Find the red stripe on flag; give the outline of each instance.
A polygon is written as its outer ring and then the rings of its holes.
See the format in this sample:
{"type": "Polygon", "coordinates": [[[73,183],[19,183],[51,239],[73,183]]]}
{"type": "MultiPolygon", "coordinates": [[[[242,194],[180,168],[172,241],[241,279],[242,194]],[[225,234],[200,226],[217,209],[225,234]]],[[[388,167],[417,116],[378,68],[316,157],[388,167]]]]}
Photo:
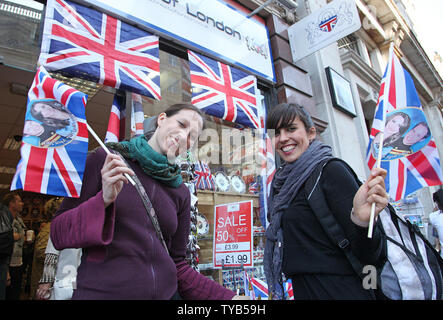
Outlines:
{"type": "Polygon", "coordinates": [[[95,31],[91,28],[77,15],[75,11],[71,10],[66,3],[60,0],[56,0],[59,4],[60,5],[64,8],[80,23],[90,34],[99,39],[99,37],[97,36],[95,31]]]}
{"type": "Polygon", "coordinates": [[[77,136],[80,137],[84,138],[88,138],[88,130],[86,124],[82,122],[77,122],[78,126],[78,131],[77,136]]]}
{"type": "Polygon", "coordinates": [[[132,76],[138,80],[136,81],[138,81],[146,86],[153,96],[154,96],[159,100],[161,100],[161,97],[155,89],[147,82],[129,69],[128,67],[122,66],[121,68],[126,71],[126,72],[132,76]]]}
{"type": "Polygon", "coordinates": [[[159,44],[159,41],[155,41],[151,42],[140,45],[130,48],[128,49],[134,51],[140,50],[144,48],[146,48],[150,46],[157,45],[159,44]]]}
{"type": "Polygon", "coordinates": [[[395,202],[401,199],[404,187],[405,181],[404,167],[405,167],[403,162],[400,159],[398,162],[398,182],[397,186],[395,202]]]}
{"type": "Polygon", "coordinates": [[[195,104],[201,102],[199,101],[204,101],[218,95],[218,93],[212,93],[208,95],[205,95],[205,96],[198,99],[194,99],[192,100],[192,104],[195,104]]]}
{"type": "Polygon", "coordinates": [[[372,154],[371,152],[371,154],[368,161],[368,166],[372,171],[372,169],[374,166],[376,162],[376,160],[372,154]]]}
{"type": "Polygon", "coordinates": [[[394,61],[391,61],[391,75],[390,80],[389,95],[388,100],[389,98],[389,103],[395,108],[397,108],[396,101],[396,87],[395,78],[396,80],[395,74],[395,70],[394,61]]]}
{"type": "Polygon", "coordinates": [[[69,191],[72,197],[74,197],[78,198],[79,196],[75,187],[64,165],[62,160],[59,155],[56,149],[55,148],[53,158],[58,168],[58,170],[63,177],[63,181],[64,180],[69,191]]]}
{"type": "Polygon", "coordinates": [[[85,51],[80,51],[76,52],[73,52],[59,55],[47,58],[46,62],[49,63],[55,62],[61,60],[68,58],[76,57],[79,56],[88,55],[90,54],[85,51]]]}
{"type": "Polygon", "coordinates": [[[435,171],[432,165],[428,160],[426,156],[424,155],[422,151],[419,151],[415,153],[407,157],[407,158],[419,173],[429,186],[435,185],[436,184],[440,184],[440,180],[438,175],[435,171]]]}
{"type": "Polygon", "coordinates": [[[373,128],[371,128],[371,130],[370,135],[375,137],[380,131],[380,130],[373,128]]]}
{"type": "Polygon", "coordinates": [[[113,112],[111,112],[108,125],[108,130],[106,131],[113,133],[117,138],[119,137],[120,121],[119,117],[113,112]]]}
{"type": "Polygon", "coordinates": [[[65,107],[67,104],[67,102],[71,94],[77,92],[77,90],[73,88],[66,90],[62,95],[60,103],[61,102],[65,107]]]}
{"type": "Polygon", "coordinates": [[[53,92],[56,82],[54,79],[47,77],[44,82],[42,82],[41,86],[43,90],[44,94],[44,97],[48,99],[55,99],[54,92],[53,92]]]}
{"type": "Polygon", "coordinates": [[[40,193],[41,191],[41,187],[45,165],[47,153],[47,149],[43,148],[31,147],[29,156],[28,161],[26,173],[25,182],[23,190],[35,192],[40,193]]]}

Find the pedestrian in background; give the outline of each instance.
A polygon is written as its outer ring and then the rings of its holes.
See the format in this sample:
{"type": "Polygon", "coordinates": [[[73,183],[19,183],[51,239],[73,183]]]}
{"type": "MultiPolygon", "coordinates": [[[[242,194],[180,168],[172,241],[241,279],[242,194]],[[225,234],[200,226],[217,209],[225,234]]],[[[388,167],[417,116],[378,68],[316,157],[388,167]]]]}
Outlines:
{"type": "Polygon", "coordinates": [[[438,239],[440,243],[440,254],[443,258],[443,252],[442,248],[443,242],[443,189],[440,189],[433,193],[433,200],[437,208],[437,210],[429,214],[429,221],[432,226],[436,229],[438,237],[438,239]]]}
{"type": "Polygon", "coordinates": [[[10,283],[9,267],[10,261],[14,246],[13,223],[13,217],[7,206],[1,203],[0,204],[0,300],[4,300],[6,293],[6,288],[10,283]]]}
{"type": "Polygon", "coordinates": [[[25,233],[26,227],[20,215],[23,209],[23,202],[19,194],[14,192],[12,192],[5,195],[3,202],[8,208],[11,213],[13,218],[14,246],[9,266],[9,272],[11,280],[11,284],[6,289],[6,300],[19,300],[22,291],[23,269],[23,247],[25,240],[25,233]]]}

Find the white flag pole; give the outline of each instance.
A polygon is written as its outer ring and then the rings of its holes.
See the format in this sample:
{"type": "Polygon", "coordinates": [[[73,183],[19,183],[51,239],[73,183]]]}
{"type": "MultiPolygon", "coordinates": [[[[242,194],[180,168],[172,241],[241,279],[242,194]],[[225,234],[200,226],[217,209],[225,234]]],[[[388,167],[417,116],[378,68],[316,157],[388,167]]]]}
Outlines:
{"type": "MultiPolygon", "coordinates": [[[[111,154],[111,152],[109,150],[97,135],[94,131],[89,125],[87,122],[86,125],[88,130],[99,144],[105,151],[107,154],[111,154]]],[[[129,175],[125,173],[124,175],[129,181],[133,186],[135,186],[135,182],[129,175]]]]}
{"type": "MultiPolygon", "coordinates": [[[[380,135],[380,138],[378,150],[378,154],[376,164],[376,168],[380,168],[381,164],[382,155],[383,149],[384,134],[384,130],[386,119],[386,113],[383,109],[383,130],[380,135]]],[[[368,234],[368,238],[372,238],[374,221],[375,219],[375,202],[373,202],[371,206],[371,210],[369,223],[368,234]]],[[[391,70],[386,73],[386,79],[389,79],[389,83],[387,85],[385,81],[385,88],[383,94],[383,108],[385,110],[388,99],[385,98],[390,86],[391,70]]],[[[392,60],[392,55],[394,54],[393,49],[393,42],[391,42],[389,52],[388,62],[387,66],[389,66],[392,60]]]]}

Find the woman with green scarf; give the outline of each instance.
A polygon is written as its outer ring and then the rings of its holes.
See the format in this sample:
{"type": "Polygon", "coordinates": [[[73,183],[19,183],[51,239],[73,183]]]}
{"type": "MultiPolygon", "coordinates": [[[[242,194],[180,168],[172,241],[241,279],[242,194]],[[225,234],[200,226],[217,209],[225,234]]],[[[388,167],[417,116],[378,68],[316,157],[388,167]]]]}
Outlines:
{"type": "Polygon", "coordinates": [[[135,137],[129,141],[107,145],[124,157],[130,168],[125,163],[118,154],[108,154],[101,148],[90,154],[87,159],[81,196],[77,199],[65,199],[51,224],[51,238],[56,249],[61,250],[67,248],[83,248],[81,264],[78,269],[76,288],[72,299],[172,299],[177,291],[182,299],[232,299],[236,294],[194,270],[184,261],[190,226],[190,192],[182,182],[179,165],[174,164],[174,159],[192,146],[197,140],[204,126],[204,121],[201,111],[191,104],[177,104],[170,107],[158,116],[153,135],[135,137]],[[155,210],[168,251],[164,248],[146,211],[141,198],[134,187],[128,181],[124,174],[137,176],[147,193],[155,210]]]}

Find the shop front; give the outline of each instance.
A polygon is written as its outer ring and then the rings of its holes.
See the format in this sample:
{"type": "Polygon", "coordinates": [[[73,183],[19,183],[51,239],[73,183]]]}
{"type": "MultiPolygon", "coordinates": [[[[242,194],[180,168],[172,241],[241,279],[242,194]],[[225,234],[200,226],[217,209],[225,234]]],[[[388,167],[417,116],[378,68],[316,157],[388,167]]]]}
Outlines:
{"type": "MultiPolygon", "coordinates": [[[[158,72],[150,77],[158,86],[157,94],[149,96],[126,90],[118,90],[103,83],[48,69],[54,77],[89,95],[86,111],[86,120],[101,138],[105,138],[112,103],[115,95],[123,96],[127,107],[125,139],[142,132],[134,123],[137,108],[142,118],[135,121],[144,123],[144,133],[151,128],[153,119],[170,105],[183,102],[192,103],[206,110],[206,128],[193,150],[179,157],[183,176],[192,195],[191,222],[187,258],[190,264],[201,273],[234,290],[243,287],[244,271],[255,278],[264,280],[263,265],[265,210],[263,179],[266,166],[266,155],[263,151],[266,110],[275,102],[275,85],[277,81],[271,49],[271,42],[266,22],[258,16],[248,17],[249,10],[232,1],[177,1],[153,0],[144,2],[87,0],[80,2],[71,2],[74,8],[80,4],[106,14],[126,24],[158,37],[158,72]],[[224,218],[217,217],[217,208],[230,207],[224,218]],[[132,108],[132,117],[128,112],[132,108]]],[[[20,105],[19,112],[10,131],[4,136],[18,136],[22,134],[27,92],[32,82],[39,53],[38,49],[29,60],[29,53],[20,60],[10,60],[14,55],[9,53],[5,55],[6,61],[0,70],[3,74],[12,73],[22,73],[15,85],[15,92],[8,92],[8,103],[20,105]]],[[[42,210],[44,202],[52,196],[23,191],[25,203],[23,217],[29,229],[48,218],[42,210]]],[[[45,16],[42,9],[41,15],[33,19],[35,36],[33,48],[40,49],[45,16]]],[[[19,149],[16,148],[8,166],[14,168],[20,158],[19,149]]],[[[99,146],[90,136],[89,150],[99,146]]],[[[57,5],[70,3],[63,1],[57,1],[57,5]]]]}

